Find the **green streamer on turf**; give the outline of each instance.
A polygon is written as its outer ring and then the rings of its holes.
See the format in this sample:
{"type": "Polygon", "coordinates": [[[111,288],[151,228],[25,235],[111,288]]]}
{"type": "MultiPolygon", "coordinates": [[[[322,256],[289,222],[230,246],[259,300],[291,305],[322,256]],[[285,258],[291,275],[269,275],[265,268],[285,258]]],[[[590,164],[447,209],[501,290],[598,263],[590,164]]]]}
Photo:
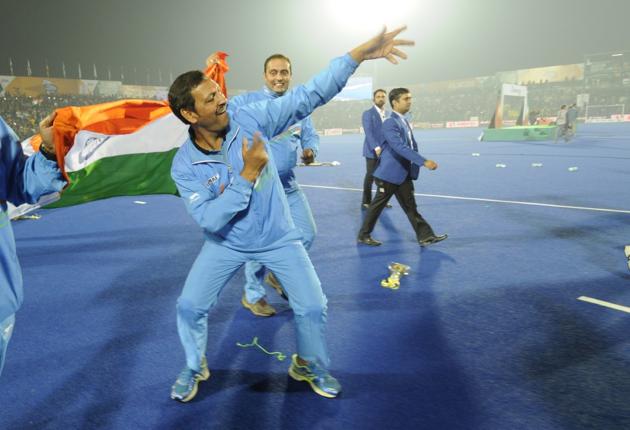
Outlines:
{"type": "Polygon", "coordinates": [[[286,359],[286,355],[281,352],[271,352],[266,349],[258,343],[258,337],[254,337],[251,343],[247,344],[244,344],[237,342],[236,343],[237,346],[243,348],[256,347],[263,351],[265,354],[273,356],[280,361],[282,361],[286,359]]]}

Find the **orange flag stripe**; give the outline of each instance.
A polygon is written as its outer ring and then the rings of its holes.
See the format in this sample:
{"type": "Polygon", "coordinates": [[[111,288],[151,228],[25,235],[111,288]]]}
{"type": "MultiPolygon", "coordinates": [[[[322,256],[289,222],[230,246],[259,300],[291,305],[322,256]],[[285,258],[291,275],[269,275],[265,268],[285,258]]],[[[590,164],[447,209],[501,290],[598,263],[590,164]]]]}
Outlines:
{"type": "Polygon", "coordinates": [[[138,100],[122,100],[100,104],[76,107],[71,106],[62,108],[56,110],[57,114],[53,126],[53,132],[58,164],[65,179],[69,181],[65,169],[64,158],[74,143],[75,136],[79,131],[83,130],[112,135],[133,133],[154,120],[171,113],[169,106],[166,101],[138,100]]]}
{"type": "MultiPolygon", "coordinates": [[[[74,143],[75,136],[79,131],[84,130],[110,135],[123,134],[129,134],[137,131],[149,123],[172,112],[167,101],[143,100],[121,100],[99,104],[86,106],[72,106],[56,109],[57,115],[53,124],[53,134],[58,164],[65,179],[70,182],[65,170],[64,158],[74,143]]],[[[204,70],[204,74],[219,84],[223,92],[227,96],[225,75],[229,70],[226,60],[228,54],[219,51],[215,54],[217,62],[210,65],[204,70]]],[[[34,150],[38,152],[42,141],[41,136],[38,134],[33,136],[30,142],[34,150]]]]}

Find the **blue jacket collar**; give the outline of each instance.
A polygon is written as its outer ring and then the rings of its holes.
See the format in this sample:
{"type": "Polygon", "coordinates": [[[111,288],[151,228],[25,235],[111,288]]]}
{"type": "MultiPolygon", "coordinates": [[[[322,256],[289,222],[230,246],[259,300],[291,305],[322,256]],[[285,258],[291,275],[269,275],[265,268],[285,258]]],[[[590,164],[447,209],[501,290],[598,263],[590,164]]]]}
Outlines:
{"type": "Polygon", "coordinates": [[[392,110],[392,115],[396,117],[401,120],[401,121],[406,119],[406,117],[404,115],[392,110]]]}
{"type": "Polygon", "coordinates": [[[275,92],[270,89],[265,85],[266,86],[263,86],[262,90],[265,94],[271,98],[276,98],[280,97],[285,94],[279,94],[275,92]]]}
{"type": "Polygon", "coordinates": [[[227,154],[232,143],[240,131],[240,127],[237,126],[236,129],[232,128],[227,133],[221,149],[220,151],[213,151],[208,154],[203,152],[196,147],[192,140],[192,132],[190,135],[187,143],[190,157],[192,164],[207,162],[214,162],[218,161],[222,162],[226,162],[227,158],[227,154]]]}

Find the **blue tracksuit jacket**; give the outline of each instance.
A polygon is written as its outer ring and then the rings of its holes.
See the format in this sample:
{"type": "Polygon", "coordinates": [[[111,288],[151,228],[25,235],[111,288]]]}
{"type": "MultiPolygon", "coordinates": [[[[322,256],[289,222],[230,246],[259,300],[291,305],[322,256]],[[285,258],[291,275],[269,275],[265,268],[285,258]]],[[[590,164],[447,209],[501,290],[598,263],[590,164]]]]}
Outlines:
{"type": "Polygon", "coordinates": [[[239,176],[244,164],[241,151],[241,143],[244,136],[251,142],[254,133],[259,130],[268,141],[311,114],[315,108],[327,102],[342,89],[358,64],[347,54],[332,61],[329,67],[305,84],[293,88],[281,97],[234,107],[228,102],[229,125],[222,149],[209,155],[198,150],[190,139],[179,149],[174,159],[171,174],[189,213],[204,230],[208,240],[216,241],[235,250],[252,251],[271,249],[281,246],[292,240],[300,240],[301,235],[292,222],[283,188],[271,150],[269,162],[255,183],[251,183],[239,176]]]}
{"type": "Polygon", "coordinates": [[[61,190],[65,184],[56,163],[48,160],[39,152],[30,157],[24,155],[19,140],[11,128],[0,118],[0,267],[0,323],[18,310],[23,300],[22,277],[20,266],[17,259],[14,236],[7,213],[7,201],[16,206],[25,203],[35,203],[41,196],[61,190]]]}
{"type": "MultiPolygon", "coordinates": [[[[317,157],[319,148],[319,137],[316,132],[309,116],[290,127],[278,135],[274,136],[269,143],[277,169],[285,190],[290,191],[296,188],[294,168],[296,167],[298,158],[301,156],[301,150],[311,149],[317,157]]],[[[265,100],[272,100],[282,96],[272,91],[266,86],[260,90],[255,92],[251,92],[231,98],[229,102],[233,109],[237,109],[248,104],[265,100]]]]}

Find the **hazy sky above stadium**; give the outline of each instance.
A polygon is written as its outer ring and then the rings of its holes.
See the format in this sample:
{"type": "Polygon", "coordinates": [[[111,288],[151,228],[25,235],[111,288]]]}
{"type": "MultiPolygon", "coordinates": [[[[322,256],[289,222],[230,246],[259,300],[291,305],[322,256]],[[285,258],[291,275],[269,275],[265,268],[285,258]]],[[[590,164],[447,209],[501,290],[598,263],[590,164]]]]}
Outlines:
{"type": "Polygon", "coordinates": [[[148,70],[154,80],[160,68],[166,86],[170,72],[174,75],[193,68],[201,68],[207,55],[217,49],[230,53],[228,83],[231,88],[254,89],[262,86],[262,63],[268,55],[278,52],[288,55],[293,61],[295,83],[305,80],[324,66],[330,58],[342,54],[379,30],[379,22],[391,26],[405,22],[410,29],[403,35],[416,41],[416,46],[405,50],[411,58],[397,67],[381,60],[377,66],[366,64],[360,69],[363,74],[376,74],[376,85],[387,86],[485,75],[504,70],[582,62],[585,54],[630,49],[630,0],[409,0],[266,0],[235,0],[218,2],[213,0],[1,0],[2,20],[0,27],[0,74],[8,74],[10,56],[17,74],[25,74],[27,58],[35,75],[42,76],[46,60],[53,75],[60,76],[62,60],[69,74],[76,73],[77,63],[81,63],[84,78],[91,78],[94,62],[102,80],[109,65],[114,79],[118,77],[122,65],[127,80],[136,79],[143,84],[148,70]]]}

